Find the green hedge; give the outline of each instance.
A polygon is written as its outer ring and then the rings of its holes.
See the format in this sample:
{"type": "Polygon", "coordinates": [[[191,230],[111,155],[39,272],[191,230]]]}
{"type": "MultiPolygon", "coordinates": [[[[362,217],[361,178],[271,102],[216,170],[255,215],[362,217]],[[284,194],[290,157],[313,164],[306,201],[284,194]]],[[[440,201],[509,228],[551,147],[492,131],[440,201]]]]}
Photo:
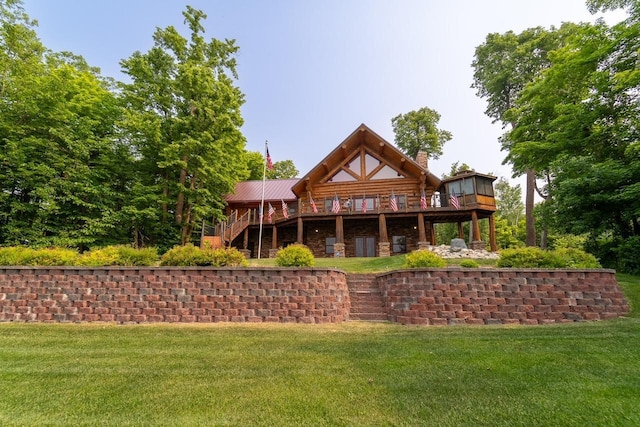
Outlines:
{"type": "Polygon", "coordinates": [[[177,246],[169,250],[161,257],[160,264],[164,266],[202,266],[225,267],[244,267],[248,266],[248,262],[242,253],[235,248],[225,249],[209,249],[211,248],[202,249],[191,244],[183,246],[177,246]]]}
{"type": "Polygon", "coordinates": [[[283,249],[279,250],[276,256],[275,262],[277,266],[292,267],[311,267],[315,265],[315,259],[311,250],[303,244],[292,244],[283,249]]]}
{"type": "Polygon", "coordinates": [[[416,250],[406,255],[405,262],[405,267],[412,268],[441,268],[446,266],[446,261],[435,253],[431,251],[427,250],[416,250]]]}
{"type": "Polygon", "coordinates": [[[573,268],[577,269],[594,268],[602,267],[594,256],[578,249],[568,248],[564,248],[552,251],[546,251],[536,247],[525,247],[527,248],[509,249],[500,252],[500,256],[497,262],[497,267],[510,268],[573,268]]]}

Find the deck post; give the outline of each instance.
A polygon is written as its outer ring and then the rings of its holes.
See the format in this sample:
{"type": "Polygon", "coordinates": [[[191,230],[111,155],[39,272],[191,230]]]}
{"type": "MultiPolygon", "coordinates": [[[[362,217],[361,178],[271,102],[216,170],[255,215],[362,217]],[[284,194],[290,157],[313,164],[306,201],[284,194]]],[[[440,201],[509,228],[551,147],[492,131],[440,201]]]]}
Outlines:
{"type": "Polygon", "coordinates": [[[496,239],[496,237],[495,220],[493,215],[489,215],[489,230],[490,250],[495,253],[498,249],[496,239]]]}
{"type": "Polygon", "coordinates": [[[303,244],[303,221],[301,216],[298,216],[297,221],[297,243],[302,244],[303,244]]]}

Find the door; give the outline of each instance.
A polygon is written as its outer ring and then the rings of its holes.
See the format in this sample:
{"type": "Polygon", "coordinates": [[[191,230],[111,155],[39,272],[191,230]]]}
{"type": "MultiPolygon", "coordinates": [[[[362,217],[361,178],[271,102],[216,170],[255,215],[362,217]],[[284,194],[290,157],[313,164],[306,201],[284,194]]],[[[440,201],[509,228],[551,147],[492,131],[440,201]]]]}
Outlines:
{"type": "Polygon", "coordinates": [[[369,236],[365,236],[361,237],[355,237],[355,257],[375,257],[376,253],[375,242],[375,237],[369,236]]]}

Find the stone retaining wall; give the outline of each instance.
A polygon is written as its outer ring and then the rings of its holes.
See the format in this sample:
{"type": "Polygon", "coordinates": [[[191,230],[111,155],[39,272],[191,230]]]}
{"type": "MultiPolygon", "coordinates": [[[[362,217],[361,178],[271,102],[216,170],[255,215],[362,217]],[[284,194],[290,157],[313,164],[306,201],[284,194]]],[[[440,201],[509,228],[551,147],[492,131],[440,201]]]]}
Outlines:
{"type": "MultiPolygon", "coordinates": [[[[169,322],[284,322],[317,323],[348,321],[351,307],[346,274],[336,269],[288,268],[231,269],[160,267],[131,268],[23,267],[0,267],[0,321],[63,322],[93,322],[98,321],[128,323],[169,322]]],[[[400,270],[378,275],[375,279],[381,289],[388,320],[404,324],[442,325],[455,324],[498,324],[509,323],[536,324],[606,319],[625,315],[630,309],[616,281],[614,270],[536,270],[443,268],[400,270]]]]}
{"type": "Polygon", "coordinates": [[[348,319],[350,304],[345,273],[329,269],[283,269],[275,268],[253,269],[173,268],[138,268],[0,267],[0,321],[67,322],[91,322],[98,321],[128,323],[163,322],[284,322],[315,323],[341,322],[348,319]]]}
{"type": "Polygon", "coordinates": [[[454,324],[503,324],[507,323],[536,324],[608,319],[625,315],[629,311],[629,307],[615,278],[615,270],[583,270],[495,269],[481,268],[475,269],[447,268],[443,269],[422,269],[400,270],[380,275],[377,279],[387,305],[388,320],[404,324],[443,325],[454,324]]]}

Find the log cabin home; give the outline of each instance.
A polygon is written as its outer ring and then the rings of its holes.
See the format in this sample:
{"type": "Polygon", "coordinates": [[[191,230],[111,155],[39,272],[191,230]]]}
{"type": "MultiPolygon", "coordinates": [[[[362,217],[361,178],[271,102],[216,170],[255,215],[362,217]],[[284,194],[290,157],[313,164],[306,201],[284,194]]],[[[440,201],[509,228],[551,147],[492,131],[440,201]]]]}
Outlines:
{"type": "Polygon", "coordinates": [[[264,215],[261,222],[259,213],[263,197],[263,181],[245,181],[237,184],[234,193],[227,196],[227,221],[216,223],[210,236],[202,236],[202,243],[208,242],[214,247],[237,247],[249,257],[274,257],[278,249],[293,243],[301,243],[309,247],[316,257],[383,257],[425,248],[436,244],[435,223],[457,223],[459,237],[464,239],[462,223],[471,221],[471,249],[485,249],[488,243],[481,241],[479,219],[489,219],[489,248],[493,251],[497,250],[493,214],[496,209],[493,186],[496,177],[469,171],[441,180],[428,170],[427,153],[419,153],[415,160],[408,157],[366,126],[362,124],[302,178],[269,180],[264,181],[264,215]]]}

